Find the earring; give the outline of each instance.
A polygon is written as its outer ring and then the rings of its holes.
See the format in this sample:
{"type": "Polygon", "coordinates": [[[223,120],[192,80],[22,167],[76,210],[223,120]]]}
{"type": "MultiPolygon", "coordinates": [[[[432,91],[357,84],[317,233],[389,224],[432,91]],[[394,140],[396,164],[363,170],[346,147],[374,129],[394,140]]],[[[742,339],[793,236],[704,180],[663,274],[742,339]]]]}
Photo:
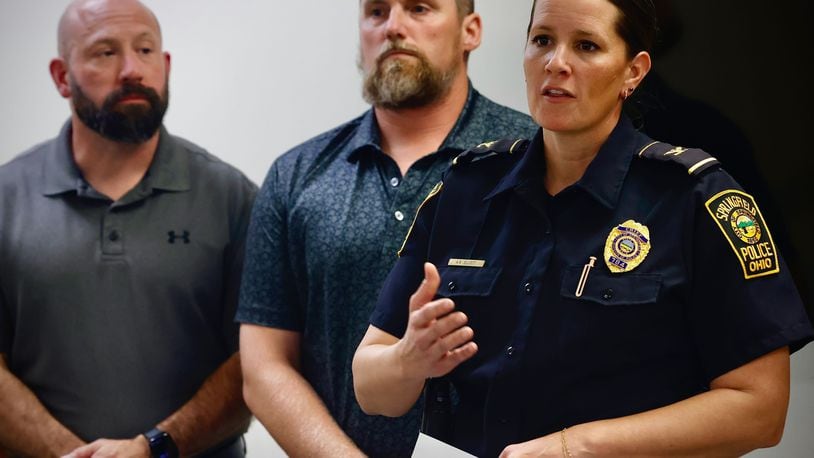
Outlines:
{"type": "Polygon", "coordinates": [[[622,96],[623,101],[627,100],[632,94],[633,93],[635,89],[633,88],[627,88],[623,91],[622,96]]]}

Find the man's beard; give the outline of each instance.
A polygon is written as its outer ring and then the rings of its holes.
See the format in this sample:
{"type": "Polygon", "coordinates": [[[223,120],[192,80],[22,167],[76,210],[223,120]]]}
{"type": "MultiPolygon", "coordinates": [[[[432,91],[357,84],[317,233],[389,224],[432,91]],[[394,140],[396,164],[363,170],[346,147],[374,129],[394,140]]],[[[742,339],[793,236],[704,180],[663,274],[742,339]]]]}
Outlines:
{"type": "MultiPolygon", "coordinates": [[[[397,41],[390,41],[386,50],[381,53],[377,59],[374,68],[364,75],[363,90],[363,97],[369,103],[375,106],[390,109],[413,108],[424,106],[439,99],[448,92],[458,71],[457,65],[445,71],[433,66],[425,55],[419,50],[405,45],[397,41]],[[414,56],[414,60],[409,58],[386,58],[392,51],[401,51],[414,56]]],[[[360,57],[359,67],[362,68],[360,57]]]]}
{"type": "Polygon", "coordinates": [[[166,84],[161,98],[154,89],[135,83],[127,83],[107,96],[100,107],[90,100],[72,78],[71,82],[72,100],[76,115],[86,126],[103,137],[113,141],[134,144],[142,143],[153,137],[161,125],[168,106],[168,88],[166,84]],[[133,95],[138,95],[144,97],[149,105],[130,103],[117,107],[120,101],[133,95]]]}

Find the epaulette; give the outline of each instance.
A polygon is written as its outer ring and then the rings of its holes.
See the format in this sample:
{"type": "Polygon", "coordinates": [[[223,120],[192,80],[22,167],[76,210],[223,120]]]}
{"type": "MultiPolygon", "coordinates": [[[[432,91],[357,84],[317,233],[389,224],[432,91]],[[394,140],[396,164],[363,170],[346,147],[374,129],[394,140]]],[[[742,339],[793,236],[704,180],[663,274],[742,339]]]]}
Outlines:
{"type": "Polygon", "coordinates": [[[504,139],[500,140],[483,143],[473,148],[467,150],[455,157],[452,162],[453,166],[461,165],[479,161],[491,157],[506,153],[511,154],[518,151],[523,151],[530,141],[526,139],[504,139]]]}
{"type": "Polygon", "coordinates": [[[685,167],[690,175],[696,175],[711,167],[719,164],[718,160],[701,149],[678,147],[666,143],[655,141],[645,146],[638,154],[639,157],[644,158],[677,163],[685,167]]]}

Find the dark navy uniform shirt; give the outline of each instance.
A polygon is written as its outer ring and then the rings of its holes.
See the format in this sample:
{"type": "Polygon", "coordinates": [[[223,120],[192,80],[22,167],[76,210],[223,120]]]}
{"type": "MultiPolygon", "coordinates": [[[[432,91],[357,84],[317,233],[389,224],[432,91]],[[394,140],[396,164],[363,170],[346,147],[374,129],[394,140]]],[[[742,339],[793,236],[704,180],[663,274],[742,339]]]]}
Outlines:
{"type": "Polygon", "coordinates": [[[338,424],[365,453],[371,456],[411,456],[418,433],[420,414],[416,408],[408,416],[397,419],[365,415],[354,398],[351,365],[354,352],[365,332],[380,287],[397,258],[397,251],[409,228],[418,205],[448,167],[451,160],[466,149],[483,141],[493,132],[516,136],[532,135],[536,126],[528,116],[493,102],[470,87],[467,102],[457,122],[439,149],[416,161],[403,176],[395,162],[381,150],[380,134],[374,110],[298,146],[280,157],[272,166],[255,203],[249,231],[244,272],[237,321],[301,332],[302,371],[338,424]]]}
{"type": "Polygon", "coordinates": [[[790,344],[793,350],[812,338],[812,330],[798,295],[756,205],[732,178],[699,150],[692,152],[655,143],[622,118],[580,180],[552,197],[545,192],[542,136],[539,132],[526,149],[483,154],[474,161],[463,160],[446,175],[441,190],[422,205],[397,263],[386,281],[371,320],[375,326],[399,338],[407,327],[408,299],[422,280],[422,263],[427,260],[438,266],[442,281],[438,294],[455,300],[456,308],[467,314],[479,352],[449,374],[460,400],[453,417],[453,445],[478,455],[497,456],[504,447],[591,420],[619,417],[664,406],[708,390],[711,380],[777,348],[790,344]],[[685,152],[700,164],[692,170],[677,162],[685,152]],[[652,147],[662,161],[638,156],[652,147]],[[584,270],[588,272],[579,298],[576,291],[584,270]],[[596,259],[592,268],[585,268],[592,256],[596,259]]]}

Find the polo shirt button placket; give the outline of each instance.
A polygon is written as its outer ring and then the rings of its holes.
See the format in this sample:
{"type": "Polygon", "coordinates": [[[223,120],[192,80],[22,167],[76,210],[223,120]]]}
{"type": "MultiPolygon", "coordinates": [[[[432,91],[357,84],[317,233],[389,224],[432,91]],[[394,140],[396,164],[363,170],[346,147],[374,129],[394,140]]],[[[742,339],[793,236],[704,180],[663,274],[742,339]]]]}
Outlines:
{"type": "Polygon", "coordinates": [[[116,213],[109,211],[104,214],[102,225],[103,228],[101,244],[103,253],[107,255],[116,255],[123,254],[123,235],[120,226],[120,218],[116,213]]]}

